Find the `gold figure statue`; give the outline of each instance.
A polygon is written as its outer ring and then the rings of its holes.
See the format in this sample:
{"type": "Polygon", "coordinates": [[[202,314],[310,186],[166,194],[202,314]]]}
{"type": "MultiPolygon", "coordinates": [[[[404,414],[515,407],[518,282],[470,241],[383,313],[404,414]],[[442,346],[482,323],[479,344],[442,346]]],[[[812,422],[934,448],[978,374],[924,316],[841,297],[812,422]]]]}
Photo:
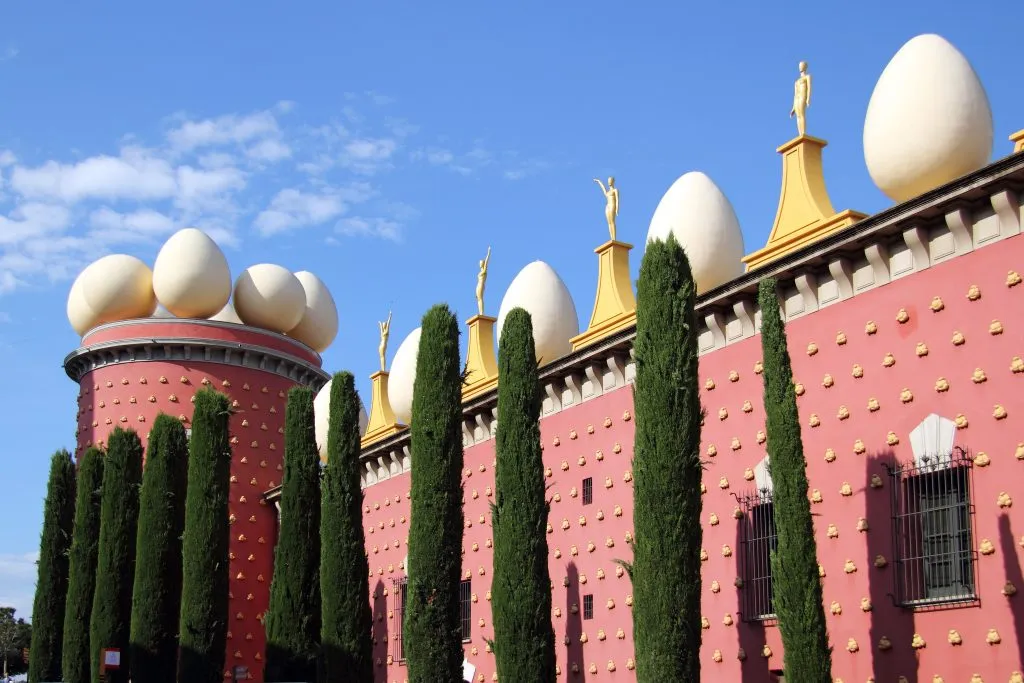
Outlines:
{"type": "Polygon", "coordinates": [[[392,312],[390,311],[386,321],[378,323],[380,334],[380,341],[378,349],[380,364],[380,369],[382,372],[386,370],[386,354],[392,316],[392,312]]]}
{"type": "Polygon", "coordinates": [[[616,240],[616,221],[619,210],[619,194],[618,190],[614,185],[614,177],[609,177],[607,189],[598,177],[593,179],[600,187],[606,199],[606,203],[605,214],[608,225],[611,240],[616,240]]]}
{"type": "Polygon", "coordinates": [[[488,247],[485,259],[479,261],[479,269],[476,288],[476,297],[479,315],[484,315],[484,297],[485,285],[488,272],[489,261],[491,253],[491,247],[488,247]]]}
{"type": "Polygon", "coordinates": [[[794,85],[794,95],[793,106],[790,113],[790,118],[795,116],[797,120],[798,135],[802,137],[806,134],[806,111],[810,104],[811,90],[811,77],[807,70],[808,66],[806,61],[799,62],[799,70],[800,74],[794,85]]]}

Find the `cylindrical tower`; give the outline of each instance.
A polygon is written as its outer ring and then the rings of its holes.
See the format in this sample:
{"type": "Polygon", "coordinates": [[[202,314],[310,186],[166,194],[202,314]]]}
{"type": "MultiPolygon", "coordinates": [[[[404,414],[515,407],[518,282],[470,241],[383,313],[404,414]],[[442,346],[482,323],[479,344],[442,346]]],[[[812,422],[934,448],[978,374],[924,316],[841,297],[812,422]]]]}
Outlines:
{"type": "Polygon", "coordinates": [[[261,681],[265,640],[262,619],[268,606],[277,522],[276,511],[263,500],[262,493],[278,484],[282,478],[286,397],[289,389],[299,384],[317,390],[330,378],[322,369],[319,355],[303,344],[281,334],[238,324],[198,320],[147,318],[102,325],[86,333],[81,346],[66,357],[63,368],[79,384],[76,456],[92,444],[104,444],[113,427],[134,428],[145,443],[152,421],[160,411],[178,417],[188,429],[191,425],[193,395],[205,385],[227,394],[232,399],[231,440],[233,450],[230,511],[232,523],[230,554],[231,584],[228,645],[224,675],[228,678],[235,666],[246,666],[250,680],[261,681]]]}

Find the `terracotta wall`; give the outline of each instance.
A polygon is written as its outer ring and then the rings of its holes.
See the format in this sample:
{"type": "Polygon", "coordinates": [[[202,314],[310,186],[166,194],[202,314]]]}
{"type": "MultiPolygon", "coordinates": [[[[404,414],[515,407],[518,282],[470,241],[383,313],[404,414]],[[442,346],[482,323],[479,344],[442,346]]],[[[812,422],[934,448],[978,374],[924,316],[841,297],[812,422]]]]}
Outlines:
{"type": "MultiPolygon", "coordinates": [[[[810,482],[822,501],[813,504],[836,679],[848,681],[931,681],[937,674],[947,681],[1005,680],[1022,667],[1024,608],[1002,593],[1007,580],[1024,589],[1020,555],[1024,523],[1010,503],[1020,495],[1024,435],[1017,426],[1024,408],[1014,357],[1024,355],[1021,309],[1024,286],[1007,286],[1008,271],[1024,269],[1024,237],[1013,238],[792,321],[788,327],[795,378],[803,387],[799,402],[810,482]],[[891,481],[884,462],[914,462],[909,433],[931,413],[960,422],[955,441],[976,459],[972,475],[978,602],[962,608],[911,612],[894,606],[891,481]],[[884,568],[873,565],[879,554],[887,560],[884,568]],[[878,647],[883,636],[892,644],[888,650],[878,647]],[[869,529],[857,530],[862,517],[869,529]]],[[[541,420],[552,503],[548,538],[560,672],[567,681],[633,681],[629,580],[616,574],[615,559],[632,557],[626,539],[632,527],[631,464],[633,427],[630,390],[618,390],[541,420]],[[595,597],[592,621],[573,611],[586,594],[595,597]],[[582,480],[593,477],[594,504],[582,506],[582,480]]],[[[702,357],[700,383],[707,413],[702,446],[706,468],[703,522],[705,549],[703,667],[714,680],[768,681],[770,669],[782,669],[782,646],[775,624],[743,622],[738,588],[740,544],[736,497],[755,489],[754,471],[765,456],[759,336],[702,357]]],[[[365,517],[375,617],[379,681],[404,682],[404,666],[390,660],[398,633],[392,581],[403,575],[408,531],[408,476],[401,475],[365,489],[365,517]]],[[[488,441],[466,450],[464,572],[473,580],[473,632],[465,650],[479,681],[494,680],[494,661],[483,640],[492,634],[487,596],[492,568],[488,503],[493,486],[494,441],[488,441]]]]}

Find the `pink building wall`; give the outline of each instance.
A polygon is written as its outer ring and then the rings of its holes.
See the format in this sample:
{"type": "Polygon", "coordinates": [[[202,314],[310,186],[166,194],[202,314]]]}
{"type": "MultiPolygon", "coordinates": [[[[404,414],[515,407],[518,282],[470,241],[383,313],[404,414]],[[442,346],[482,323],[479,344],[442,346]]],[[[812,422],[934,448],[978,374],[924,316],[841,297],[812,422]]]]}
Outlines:
{"type": "MultiPolygon", "coordinates": [[[[1021,387],[1024,375],[1010,369],[1015,356],[1024,356],[1024,331],[1020,316],[1024,286],[1007,286],[1007,272],[1024,269],[1024,236],[1017,236],[793,320],[787,329],[795,379],[805,391],[798,399],[811,488],[820,493],[821,503],[812,503],[836,680],[929,681],[937,675],[948,681],[1005,680],[1022,667],[1024,608],[1001,592],[1007,580],[1024,589],[1021,559],[1024,525],[1017,507],[1006,505],[1018,496],[1024,460],[1021,387]],[[914,612],[894,606],[891,480],[883,462],[914,462],[909,433],[931,413],[950,419],[963,418],[955,440],[976,458],[972,473],[976,586],[980,601],[968,607],[914,612]],[[950,644],[950,629],[959,632],[960,644],[950,644]],[[887,558],[886,567],[873,566],[878,554],[887,558]],[[879,475],[881,487],[871,487],[872,475],[879,475]],[[915,633],[923,639],[923,647],[913,647],[915,633]],[[994,416],[997,405],[1005,409],[1005,417],[994,416]],[[862,516],[869,530],[857,531],[862,516]],[[879,648],[883,635],[892,646],[879,648]],[[936,296],[942,310],[931,309],[936,296]],[[957,331],[966,341],[954,344],[957,331]],[[870,320],[878,331],[865,331],[870,320]]],[[[542,419],[541,430],[552,499],[548,540],[560,677],[572,681],[634,681],[629,579],[616,575],[616,559],[632,559],[626,536],[632,530],[632,391],[619,389],[542,419]],[[584,620],[570,608],[588,594],[594,595],[594,619],[584,620]],[[594,504],[582,506],[582,479],[593,476],[594,504]]],[[[702,447],[705,462],[703,608],[708,627],[703,631],[702,666],[709,680],[768,681],[770,670],[782,668],[782,644],[775,624],[743,622],[737,578],[740,541],[734,496],[754,489],[753,471],[765,457],[762,382],[754,367],[762,356],[758,336],[701,357],[701,385],[706,414],[702,447]]],[[[409,509],[409,476],[399,475],[366,488],[364,510],[374,609],[378,680],[399,683],[407,679],[403,663],[393,660],[399,629],[394,580],[404,575],[409,509]]],[[[488,598],[492,560],[488,504],[493,490],[494,440],[466,449],[464,575],[472,579],[472,634],[465,651],[481,682],[498,680],[484,640],[492,636],[488,598]]]]}

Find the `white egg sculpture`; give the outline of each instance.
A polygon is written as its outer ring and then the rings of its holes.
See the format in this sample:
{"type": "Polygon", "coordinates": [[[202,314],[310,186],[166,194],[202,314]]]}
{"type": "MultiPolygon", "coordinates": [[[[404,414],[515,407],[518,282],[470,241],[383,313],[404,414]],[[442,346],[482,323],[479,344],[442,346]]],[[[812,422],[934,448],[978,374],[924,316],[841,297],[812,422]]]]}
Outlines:
{"type": "Polygon", "coordinates": [[[122,320],[149,317],[155,309],[156,302],[152,286],[152,271],[144,262],[133,256],[122,254],[116,254],[103,257],[87,267],[80,277],[82,290],[85,301],[96,317],[95,325],[122,320]]]}
{"type": "Polygon", "coordinates": [[[544,261],[534,261],[523,268],[512,281],[505,293],[500,306],[497,323],[499,342],[506,315],[514,308],[521,307],[531,314],[536,355],[539,363],[549,363],[572,351],[570,339],[579,334],[579,322],[574,302],[566,286],[555,270],[544,261]]]}
{"type": "Polygon", "coordinates": [[[398,422],[408,425],[411,421],[411,416],[413,397],[413,390],[416,372],[419,346],[422,328],[416,328],[402,341],[394,355],[390,368],[388,383],[388,391],[391,408],[398,422]]]}
{"type": "Polygon", "coordinates": [[[871,95],[864,124],[863,141],[865,160],[870,175],[878,188],[896,202],[905,201],[978,169],[989,162],[993,144],[993,124],[990,106],[984,87],[968,60],[942,36],[927,34],[914,37],[900,49],[884,69],[871,95]]]}
{"type": "Polygon", "coordinates": [[[297,326],[305,313],[305,293],[302,285],[293,273],[282,266],[271,264],[258,264],[247,269],[240,275],[235,284],[233,301],[235,310],[238,316],[245,324],[278,332],[285,333],[297,326]]]}
{"type": "Polygon", "coordinates": [[[177,232],[168,239],[157,254],[153,270],[153,288],[159,303],[176,316],[182,318],[208,318],[221,310],[230,298],[232,287],[230,271],[225,256],[214,240],[202,231],[194,228],[187,228],[177,232]]]}
{"type": "Polygon", "coordinates": [[[219,322],[232,323],[240,325],[244,324],[237,314],[232,301],[228,301],[222,309],[214,315],[209,317],[209,320],[219,322]]]}
{"type": "Polygon", "coordinates": [[[305,293],[305,311],[301,320],[297,326],[288,332],[289,336],[303,343],[321,353],[327,349],[337,336],[338,328],[338,313],[334,299],[325,284],[313,273],[306,271],[295,273],[305,293]]]}
{"type": "Polygon", "coordinates": [[[85,299],[82,283],[84,271],[75,279],[70,289],[67,304],[67,314],[69,322],[78,335],[82,336],[89,330],[96,326],[97,316],[85,299]]]}
{"type": "Polygon", "coordinates": [[[714,182],[704,173],[695,171],[684,174],[675,181],[662,197],[651,219],[646,241],[657,239],[665,240],[671,232],[685,250],[699,293],[711,290],[741,275],[745,271],[741,260],[745,254],[743,235],[735,212],[729,200],[714,182]]]}
{"type": "MultiPolygon", "coordinates": [[[[331,387],[335,382],[330,378],[313,400],[313,427],[316,438],[316,446],[320,453],[320,459],[327,463],[327,430],[330,426],[331,408],[331,387]]],[[[366,433],[366,423],[368,419],[362,397],[359,401],[359,437],[366,433]]]]}

